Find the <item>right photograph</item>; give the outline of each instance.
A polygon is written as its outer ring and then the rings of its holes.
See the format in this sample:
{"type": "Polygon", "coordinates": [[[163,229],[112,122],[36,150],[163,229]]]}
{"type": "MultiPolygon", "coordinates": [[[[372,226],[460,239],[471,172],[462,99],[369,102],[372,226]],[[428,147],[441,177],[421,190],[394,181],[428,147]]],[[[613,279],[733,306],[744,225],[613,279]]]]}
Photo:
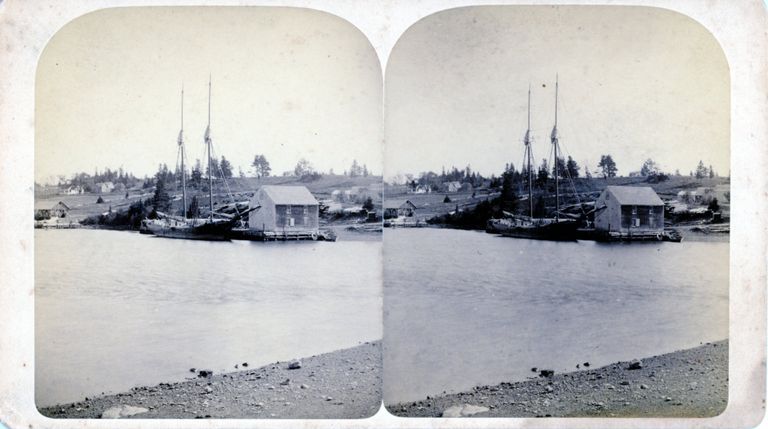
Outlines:
{"type": "Polygon", "coordinates": [[[728,404],[730,172],[730,80],[728,63],[716,39],[702,25],[684,15],[659,8],[612,6],[484,6],[451,9],[423,18],[405,32],[392,51],[385,73],[383,394],[388,412],[403,417],[713,417],[723,412],[728,404]]]}

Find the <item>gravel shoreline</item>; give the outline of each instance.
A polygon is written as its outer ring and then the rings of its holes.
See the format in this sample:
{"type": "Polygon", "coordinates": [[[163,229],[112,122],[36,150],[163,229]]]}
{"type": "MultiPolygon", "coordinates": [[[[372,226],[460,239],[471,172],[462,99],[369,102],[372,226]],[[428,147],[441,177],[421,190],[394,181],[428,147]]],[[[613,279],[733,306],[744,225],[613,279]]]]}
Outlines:
{"type": "Polygon", "coordinates": [[[53,418],[105,418],[112,417],[143,418],[297,418],[346,419],[371,417],[379,410],[382,396],[381,385],[381,341],[376,341],[345,349],[288,362],[278,362],[258,368],[248,369],[175,383],[161,383],[155,386],[137,387],[128,392],[89,398],[79,402],[39,408],[41,414],[53,418]]]}
{"type": "Polygon", "coordinates": [[[629,362],[620,362],[596,369],[587,369],[544,377],[538,367],[535,379],[513,383],[503,383],[493,386],[479,386],[470,391],[427,398],[421,401],[385,406],[389,412],[400,417],[667,417],[709,417],[718,415],[726,408],[728,397],[728,339],[689,349],[629,362]]]}

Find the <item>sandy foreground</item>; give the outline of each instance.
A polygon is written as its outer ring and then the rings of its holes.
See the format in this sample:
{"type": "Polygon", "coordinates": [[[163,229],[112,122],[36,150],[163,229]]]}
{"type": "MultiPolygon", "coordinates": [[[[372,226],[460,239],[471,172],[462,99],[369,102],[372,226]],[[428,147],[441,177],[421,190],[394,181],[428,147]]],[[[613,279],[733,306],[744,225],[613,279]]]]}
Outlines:
{"type": "Polygon", "coordinates": [[[728,397],[728,341],[724,340],[689,349],[629,362],[620,362],[596,369],[585,369],[584,363],[580,364],[580,370],[571,373],[555,374],[549,377],[541,375],[541,367],[531,374],[536,378],[521,382],[475,387],[472,391],[438,396],[411,403],[387,405],[388,412],[401,417],[581,417],[709,417],[717,415],[725,409],[728,397]]]}
{"type": "Polygon", "coordinates": [[[91,398],[78,402],[39,409],[43,415],[54,418],[205,418],[364,418],[372,416],[379,410],[381,402],[381,342],[377,341],[350,348],[289,362],[278,362],[258,368],[244,368],[238,371],[174,383],[161,383],[155,386],[135,388],[128,392],[91,398]],[[289,369],[298,362],[301,368],[289,369]]]}

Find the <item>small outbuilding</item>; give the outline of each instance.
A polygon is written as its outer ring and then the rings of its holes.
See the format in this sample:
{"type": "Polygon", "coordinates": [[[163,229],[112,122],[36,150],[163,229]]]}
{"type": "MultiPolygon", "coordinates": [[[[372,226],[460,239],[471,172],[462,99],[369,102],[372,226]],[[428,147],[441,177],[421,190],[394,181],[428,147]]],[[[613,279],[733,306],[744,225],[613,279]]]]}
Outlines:
{"type": "Polygon", "coordinates": [[[644,235],[654,235],[663,233],[664,227],[664,203],[652,188],[648,187],[616,186],[607,186],[600,195],[595,204],[595,229],[611,234],[617,234],[621,236],[644,235]]]}
{"type": "Polygon", "coordinates": [[[383,215],[385,219],[396,218],[402,216],[409,217],[413,217],[416,207],[413,203],[408,200],[385,200],[383,205],[384,209],[383,215]]]}
{"type": "Polygon", "coordinates": [[[53,206],[49,206],[45,203],[35,203],[35,219],[42,220],[40,219],[62,218],[66,218],[70,209],[64,202],[60,201],[53,206]]]}
{"type": "Polygon", "coordinates": [[[317,234],[319,227],[319,203],[305,186],[289,186],[265,185],[258,190],[250,200],[250,208],[260,207],[249,213],[249,229],[262,232],[289,234],[317,234]]]}

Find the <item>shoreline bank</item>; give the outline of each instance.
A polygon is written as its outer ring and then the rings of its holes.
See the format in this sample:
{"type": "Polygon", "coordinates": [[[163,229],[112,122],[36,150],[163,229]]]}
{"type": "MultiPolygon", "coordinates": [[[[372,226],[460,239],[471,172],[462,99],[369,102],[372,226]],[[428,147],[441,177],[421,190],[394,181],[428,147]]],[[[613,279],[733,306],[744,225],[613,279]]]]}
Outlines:
{"type": "Polygon", "coordinates": [[[586,369],[543,377],[538,367],[534,378],[525,381],[477,387],[468,391],[441,395],[407,403],[385,404],[388,411],[398,417],[646,417],[711,417],[719,414],[725,409],[728,399],[728,339],[687,349],[630,362],[619,362],[595,369],[586,369]]]}
{"type": "MultiPolygon", "coordinates": [[[[707,225],[682,225],[680,226],[673,226],[669,229],[675,229],[683,236],[683,242],[730,242],[730,235],[729,231],[709,230],[707,225]]],[[[483,228],[476,228],[452,225],[444,223],[432,223],[422,222],[419,228],[447,229],[465,231],[488,232],[483,228]]],[[[410,226],[401,226],[385,227],[394,229],[413,228],[417,226],[412,225],[410,226]]],[[[583,238],[579,238],[573,241],[595,241],[595,240],[583,238]]],[[[631,240],[626,241],[615,241],[618,242],[629,243],[634,242],[631,240]]],[[[658,241],[647,241],[647,243],[653,243],[658,241]]],[[[636,242],[643,242],[641,241],[633,241],[636,242]]]]}
{"type": "Polygon", "coordinates": [[[379,410],[381,402],[381,341],[363,343],[354,347],[317,355],[289,362],[277,362],[260,367],[219,374],[175,383],[162,383],[152,386],[136,387],[127,392],[105,395],[76,402],[37,408],[42,415],[53,418],[107,418],[112,417],[145,418],[275,418],[351,419],[371,417],[379,410]]]}

